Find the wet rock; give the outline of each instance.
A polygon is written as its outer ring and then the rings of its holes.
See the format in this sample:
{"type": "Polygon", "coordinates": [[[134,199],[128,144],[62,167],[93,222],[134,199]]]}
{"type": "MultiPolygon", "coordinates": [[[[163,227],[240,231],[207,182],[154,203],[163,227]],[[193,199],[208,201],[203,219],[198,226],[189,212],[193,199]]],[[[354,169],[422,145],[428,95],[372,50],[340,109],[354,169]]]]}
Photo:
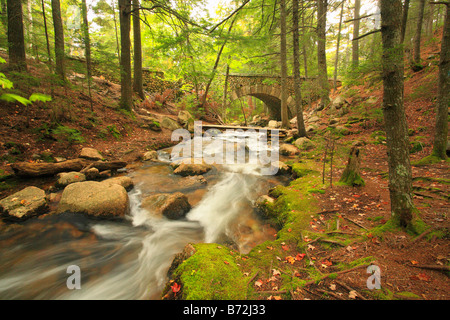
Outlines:
{"type": "Polygon", "coordinates": [[[289,166],[285,163],[281,161],[276,161],[272,163],[271,166],[277,169],[277,175],[282,174],[289,174],[291,171],[291,167],[289,166]]]}
{"type": "Polygon", "coordinates": [[[146,209],[152,213],[157,215],[164,216],[169,219],[175,220],[179,219],[184,218],[191,208],[191,207],[186,196],[179,192],[172,194],[165,193],[161,194],[155,194],[147,197],[143,200],[141,204],[142,208],[146,209]]]}
{"type": "Polygon", "coordinates": [[[117,218],[125,216],[129,211],[129,199],[125,188],[118,184],[90,181],[71,183],[64,190],[57,208],[57,213],[69,212],[85,214],[92,217],[99,218],[117,218]]]}
{"type": "Polygon", "coordinates": [[[5,198],[0,201],[0,213],[4,215],[6,219],[17,220],[24,220],[29,218],[35,216],[42,214],[48,211],[48,207],[44,190],[33,186],[30,186],[5,198]]]}
{"type": "Polygon", "coordinates": [[[56,183],[56,187],[61,189],[72,183],[86,181],[86,177],[85,174],[78,172],[73,171],[71,172],[62,172],[57,174],[58,179],[56,183]]]}
{"type": "Polygon", "coordinates": [[[99,151],[93,148],[85,147],[86,148],[82,148],[82,149],[79,156],[81,158],[83,158],[91,160],[102,160],[103,158],[99,151]]]}
{"type": "Polygon", "coordinates": [[[174,174],[176,174],[180,175],[184,177],[189,176],[200,175],[204,174],[208,172],[212,169],[212,166],[207,164],[201,163],[203,164],[187,163],[182,163],[174,170],[174,174]]]}
{"type": "Polygon", "coordinates": [[[120,186],[124,187],[127,191],[131,190],[134,186],[134,182],[133,181],[130,177],[126,176],[120,176],[116,177],[110,178],[101,182],[109,185],[114,184],[120,185],[120,186]]]}
{"type": "Polygon", "coordinates": [[[167,274],[169,278],[172,276],[173,272],[177,269],[179,265],[192,256],[196,253],[196,249],[194,248],[192,244],[187,244],[184,248],[182,252],[176,254],[168,270],[167,274]]]}
{"type": "Polygon", "coordinates": [[[278,122],[275,120],[270,120],[267,125],[268,128],[278,128],[278,122]]]}
{"type": "Polygon", "coordinates": [[[158,155],[157,151],[154,150],[150,150],[152,151],[145,152],[142,158],[143,161],[149,161],[158,160],[158,155]]]}

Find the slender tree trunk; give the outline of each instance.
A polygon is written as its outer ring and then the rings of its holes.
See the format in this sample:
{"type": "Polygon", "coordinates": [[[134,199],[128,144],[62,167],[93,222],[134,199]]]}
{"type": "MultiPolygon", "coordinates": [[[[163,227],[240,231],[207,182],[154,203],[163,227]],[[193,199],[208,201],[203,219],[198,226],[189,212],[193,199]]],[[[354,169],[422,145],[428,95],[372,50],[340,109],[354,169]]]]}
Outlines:
{"type": "Polygon", "coordinates": [[[408,15],[410,3],[410,0],[405,0],[403,7],[402,15],[402,19],[401,36],[401,43],[405,42],[404,41],[406,30],[408,15]]]}
{"type": "Polygon", "coordinates": [[[302,137],[306,137],[306,132],[303,115],[302,97],[301,90],[300,68],[300,64],[299,55],[300,57],[299,48],[299,9],[298,4],[299,0],[293,0],[292,10],[293,18],[293,52],[294,82],[295,102],[297,121],[297,132],[298,136],[302,137]]]}
{"type": "Polygon", "coordinates": [[[380,0],[382,27],[383,56],[382,60],[383,74],[383,110],[387,144],[389,175],[389,185],[391,204],[391,213],[395,222],[405,227],[411,224],[413,220],[413,214],[414,208],[412,200],[412,177],[409,154],[409,143],[407,125],[403,101],[403,78],[404,74],[403,53],[401,41],[401,30],[402,4],[401,0],[380,0]]]}
{"type": "Polygon", "coordinates": [[[229,72],[230,68],[228,63],[227,63],[225,79],[224,90],[223,97],[223,101],[222,105],[223,111],[222,113],[223,121],[226,122],[226,117],[227,99],[228,88],[229,72]]]}
{"type": "Polygon", "coordinates": [[[1,18],[0,16],[1,21],[5,28],[6,29],[7,29],[7,25],[8,21],[7,16],[7,1],[5,0],[0,0],[1,12],[1,18]]]}
{"type": "Polygon", "coordinates": [[[55,63],[56,67],[55,71],[62,81],[65,81],[65,66],[64,57],[65,53],[64,44],[64,36],[63,25],[60,6],[60,0],[51,0],[52,12],[54,28],[55,38],[55,63]]]}
{"type": "Polygon", "coordinates": [[[24,32],[23,19],[22,4],[20,0],[7,0],[8,41],[9,64],[12,69],[21,70],[27,70],[25,50],[24,32]]]}
{"type": "Polygon", "coordinates": [[[81,8],[83,19],[83,33],[85,50],[86,66],[87,73],[88,89],[89,94],[91,111],[93,111],[93,104],[91,90],[92,71],[91,64],[91,50],[90,46],[89,25],[87,15],[87,11],[86,0],[82,0],[81,2],[82,6],[81,8]]]}
{"type": "Polygon", "coordinates": [[[438,93],[437,106],[436,121],[434,142],[433,149],[433,155],[441,159],[446,159],[447,157],[446,153],[448,129],[448,107],[450,103],[450,5],[446,5],[445,8],[446,14],[444,22],[443,33],[441,44],[441,48],[439,68],[439,74],[438,93]]]}
{"type": "MultiPolygon", "coordinates": [[[[355,39],[359,37],[360,20],[360,12],[361,0],[355,0],[354,12],[353,31],[353,39],[355,39]]],[[[358,67],[359,65],[359,40],[353,40],[352,43],[352,61],[353,67],[358,67]]]]}
{"type": "Polygon", "coordinates": [[[330,87],[328,81],[327,69],[326,56],[326,22],[327,4],[327,0],[317,0],[318,7],[317,14],[317,27],[318,43],[317,47],[318,57],[318,76],[320,88],[320,95],[321,101],[318,110],[322,110],[326,106],[329,104],[330,100],[329,96],[330,92],[330,87]]]}
{"type": "MultiPolygon", "coordinates": [[[[228,39],[225,39],[217,54],[214,66],[211,75],[205,88],[205,91],[202,98],[201,104],[203,107],[205,111],[206,109],[207,96],[211,85],[216,73],[217,68],[218,68],[221,56],[221,55],[226,44],[228,39]]],[[[229,36],[231,32],[236,19],[233,19],[231,23],[227,33],[227,37],[229,36]]]]}
{"type": "Polygon", "coordinates": [[[133,89],[138,95],[141,99],[145,99],[143,88],[142,69],[142,51],[141,38],[140,21],[139,0],[133,0],[133,25],[134,47],[134,68],[133,89]]]}
{"type": "Polygon", "coordinates": [[[287,56],[286,33],[286,5],[285,0],[280,0],[280,30],[281,28],[280,37],[280,53],[281,75],[281,114],[282,128],[288,129],[290,125],[289,120],[288,114],[287,97],[287,56]]]}
{"type": "Polygon", "coordinates": [[[112,5],[111,3],[112,9],[113,17],[115,32],[116,43],[116,47],[118,58],[119,64],[121,63],[120,46],[119,41],[118,30],[117,25],[116,12],[114,4],[116,0],[112,0],[112,5]]]}
{"type": "Polygon", "coordinates": [[[337,74],[339,58],[340,41],[341,35],[342,20],[343,18],[344,5],[345,1],[342,1],[341,8],[339,25],[338,32],[336,50],[335,63],[334,68],[334,72],[333,85],[335,91],[337,87],[337,74]]]}
{"type": "Polygon", "coordinates": [[[414,39],[414,53],[413,60],[416,65],[419,65],[421,61],[421,37],[423,21],[424,12],[425,0],[419,0],[419,7],[418,18],[416,27],[416,31],[414,39]]]}
{"type": "Polygon", "coordinates": [[[130,36],[130,30],[131,22],[130,17],[131,13],[131,0],[119,0],[119,8],[121,43],[121,61],[120,65],[121,81],[121,98],[119,104],[120,108],[130,111],[132,110],[132,96],[131,61],[131,54],[130,50],[131,45],[130,36]]]}

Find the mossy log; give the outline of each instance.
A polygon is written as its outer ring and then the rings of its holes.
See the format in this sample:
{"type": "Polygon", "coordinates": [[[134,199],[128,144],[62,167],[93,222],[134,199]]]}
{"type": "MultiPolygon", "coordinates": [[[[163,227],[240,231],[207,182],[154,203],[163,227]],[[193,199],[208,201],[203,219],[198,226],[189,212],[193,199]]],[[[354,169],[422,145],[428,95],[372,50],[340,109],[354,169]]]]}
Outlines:
{"type": "Polygon", "coordinates": [[[89,166],[90,168],[95,167],[100,171],[111,170],[116,170],[125,167],[127,163],[122,161],[113,161],[109,162],[99,161],[93,161],[81,158],[77,158],[57,163],[37,163],[21,162],[15,163],[11,166],[14,172],[17,176],[24,177],[30,177],[49,176],[54,175],[61,172],[80,171],[89,166]]]}
{"type": "Polygon", "coordinates": [[[352,186],[361,186],[366,185],[360,174],[360,159],[359,155],[360,153],[358,147],[354,146],[351,150],[349,156],[348,162],[346,167],[340,179],[340,182],[352,186]]]}

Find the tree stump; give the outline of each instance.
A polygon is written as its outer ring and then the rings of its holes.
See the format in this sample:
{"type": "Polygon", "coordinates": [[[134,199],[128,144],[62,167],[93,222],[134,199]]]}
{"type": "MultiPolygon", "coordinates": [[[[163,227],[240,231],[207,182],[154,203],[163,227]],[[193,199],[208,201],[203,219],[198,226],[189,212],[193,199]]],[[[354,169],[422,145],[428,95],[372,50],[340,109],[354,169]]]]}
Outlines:
{"type": "Polygon", "coordinates": [[[341,183],[352,186],[364,186],[365,183],[360,174],[360,166],[359,147],[353,146],[350,152],[348,162],[346,167],[340,179],[341,183]]]}

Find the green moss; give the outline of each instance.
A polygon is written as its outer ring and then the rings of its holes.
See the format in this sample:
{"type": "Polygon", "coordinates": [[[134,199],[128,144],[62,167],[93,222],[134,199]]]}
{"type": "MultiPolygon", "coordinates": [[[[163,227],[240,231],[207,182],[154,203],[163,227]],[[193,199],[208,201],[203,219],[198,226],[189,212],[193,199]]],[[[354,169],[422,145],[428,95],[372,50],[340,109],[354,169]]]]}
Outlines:
{"type": "Polygon", "coordinates": [[[340,183],[351,186],[363,186],[365,185],[365,181],[362,178],[357,172],[350,170],[345,169],[339,181],[340,183]]]}
{"type": "Polygon", "coordinates": [[[213,300],[246,299],[247,283],[248,279],[243,274],[236,262],[237,254],[231,254],[229,248],[212,243],[212,244],[195,244],[196,253],[186,260],[175,270],[174,279],[179,279],[182,286],[182,298],[186,300],[213,300]]]}
{"type": "MultiPolygon", "coordinates": [[[[432,155],[426,156],[426,157],[416,161],[413,161],[412,164],[414,166],[422,166],[434,164],[442,161],[444,160],[440,158],[435,155],[431,154],[432,155]]],[[[450,160],[449,158],[444,161],[450,162],[450,160]]]]}

